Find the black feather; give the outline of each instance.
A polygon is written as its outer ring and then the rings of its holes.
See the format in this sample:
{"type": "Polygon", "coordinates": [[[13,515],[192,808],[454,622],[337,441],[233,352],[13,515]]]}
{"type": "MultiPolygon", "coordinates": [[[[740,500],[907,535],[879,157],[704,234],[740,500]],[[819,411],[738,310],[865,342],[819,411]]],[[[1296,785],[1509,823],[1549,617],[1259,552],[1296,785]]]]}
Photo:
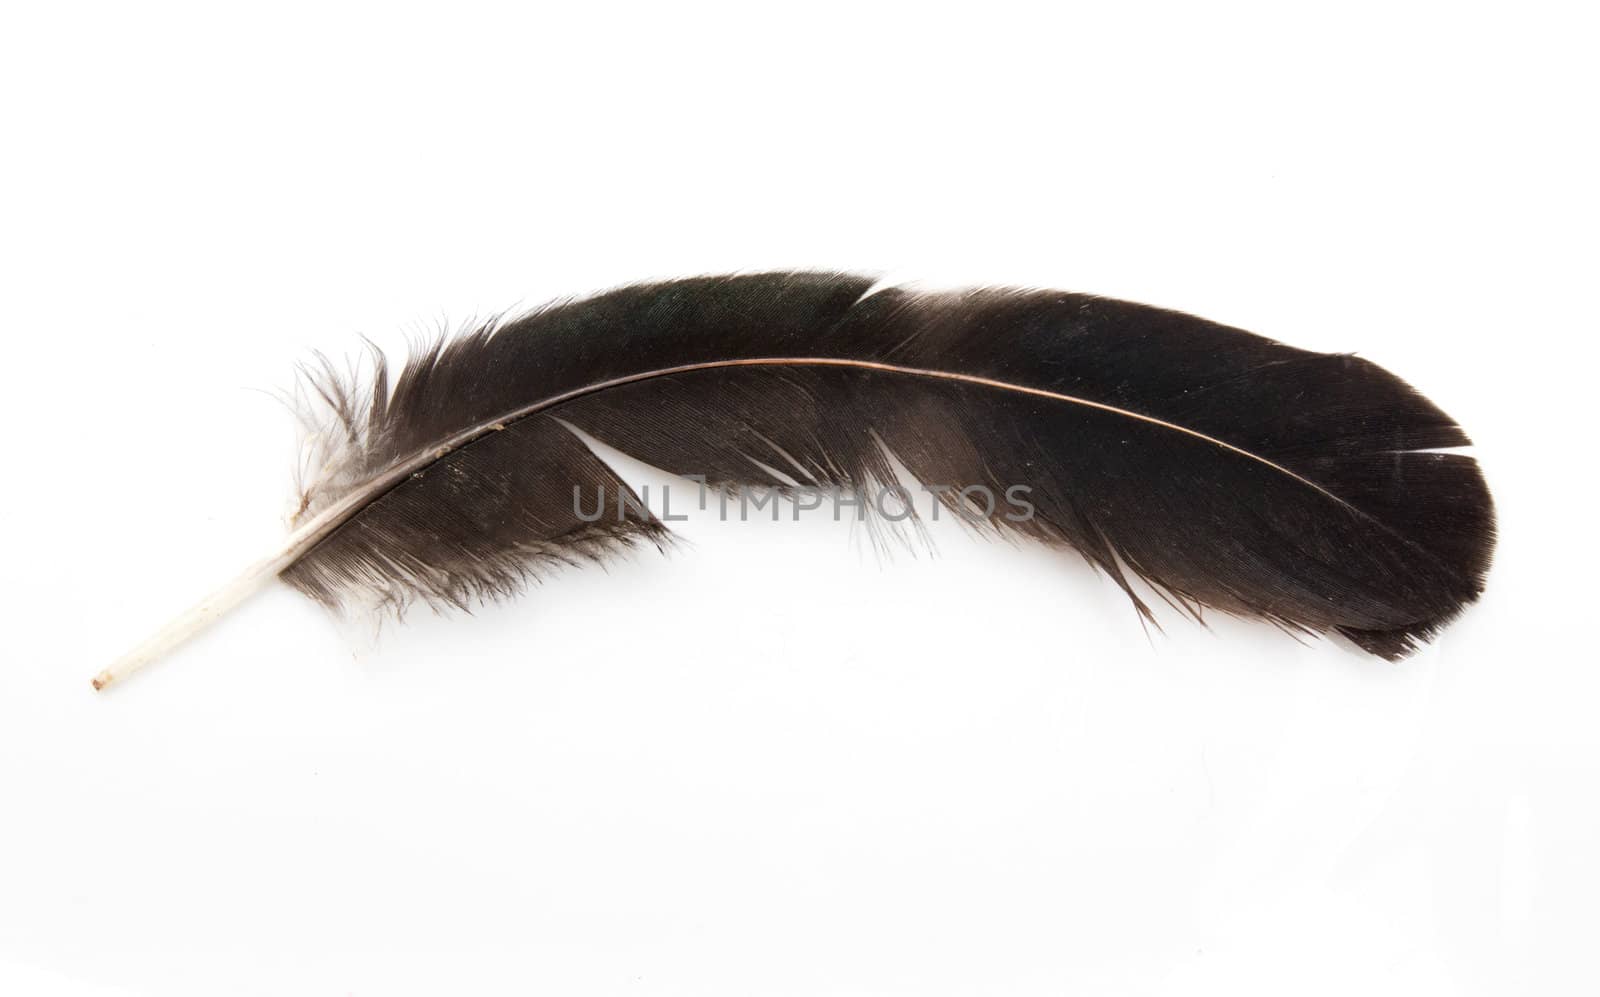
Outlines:
{"type": "Polygon", "coordinates": [[[801,484],[860,491],[894,484],[891,454],[924,483],[1029,489],[1034,516],[1017,522],[994,510],[986,527],[1079,552],[1135,598],[1130,574],[1194,612],[1206,606],[1302,631],[1339,633],[1376,655],[1398,659],[1478,597],[1495,539],[1491,499],[1473,459],[1440,451],[1471,442],[1451,418],[1395,376],[1355,356],[1315,354],[1177,312],[1075,293],[1001,290],[932,294],[874,286],[867,277],[834,274],[778,273],[648,283],[553,306],[422,349],[390,383],[380,355],[374,382],[365,388],[325,367],[313,380],[335,419],[314,446],[317,471],[302,487],[307,536],[281,577],[330,607],[350,600],[461,606],[514,593],[546,563],[597,559],[625,545],[665,542],[667,529],[636,504],[592,524],[575,513],[573,493],[633,496],[563,423],[576,427],[647,463],[724,488],[801,484]]]}

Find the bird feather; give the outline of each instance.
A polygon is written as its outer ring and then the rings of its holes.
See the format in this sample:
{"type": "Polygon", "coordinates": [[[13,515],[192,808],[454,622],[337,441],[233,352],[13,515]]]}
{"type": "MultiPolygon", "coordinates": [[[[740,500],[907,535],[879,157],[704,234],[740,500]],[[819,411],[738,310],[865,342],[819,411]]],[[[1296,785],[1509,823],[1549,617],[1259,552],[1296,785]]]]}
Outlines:
{"type": "Polygon", "coordinates": [[[418,601],[443,609],[512,596],[550,565],[595,561],[637,544],[665,546],[671,535],[574,429],[658,468],[725,490],[823,488],[856,494],[895,485],[897,461],[918,481],[938,484],[944,506],[974,515],[962,488],[997,495],[1022,485],[1032,514],[1021,518],[987,506],[977,514],[981,529],[1076,552],[1106,574],[1149,617],[1133,578],[1197,616],[1206,607],[1308,633],[1334,633],[1383,658],[1399,659],[1437,632],[1480,595],[1494,543],[1493,503],[1462,428],[1400,378],[1354,355],[1314,353],[1179,312],[1084,294],[995,288],[940,293],[876,286],[870,277],[842,273],[776,272],[643,283],[546,307],[424,345],[393,375],[380,352],[363,379],[323,361],[308,368],[309,393],[324,417],[308,443],[296,530],[284,550],[246,575],[281,579],[330,608],[373,603],[396,611],[418,601]],[[621,513],[590,520],[575,495],[621,495],[621,513]]]}

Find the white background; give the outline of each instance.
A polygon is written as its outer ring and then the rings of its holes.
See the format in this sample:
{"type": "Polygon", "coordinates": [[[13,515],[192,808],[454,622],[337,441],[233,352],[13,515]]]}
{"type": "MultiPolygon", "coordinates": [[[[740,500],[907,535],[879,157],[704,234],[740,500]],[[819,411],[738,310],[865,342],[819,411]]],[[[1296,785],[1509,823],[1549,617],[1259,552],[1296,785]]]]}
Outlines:
{"type": "Polygon", "coordinates": [[[0,664],[0,994],[1593,994],[1600,865],[1591,579],[1595,236],[1594,33],[1576,4],[1170,6],[562,5],[423,11],[404,5],[11,5],[0,23],[0,298],[5,315],[4,660],[0,664]],[[1229,620],[1145,634],[1122,596],[1074,559],[936,533],[937,554],[880,561],[845,525],[687,522],[683,552],[568,573],[511,605],[371,633],[278,587],[115,694],[92,694],[88,676],[194,597],[275,546],[289,500],[293,424],[271,395],[313,347],[338,355],[517,306],[642,278],[783,266],[858,268],[933,286],[996,283],[1066,287],[1181,308],[1314,349],[1358,352],[1407,376],[1471,431],[1500,508],[1502,538],[1486,598],[1431,648],[1398,666],[1229,620]]]}

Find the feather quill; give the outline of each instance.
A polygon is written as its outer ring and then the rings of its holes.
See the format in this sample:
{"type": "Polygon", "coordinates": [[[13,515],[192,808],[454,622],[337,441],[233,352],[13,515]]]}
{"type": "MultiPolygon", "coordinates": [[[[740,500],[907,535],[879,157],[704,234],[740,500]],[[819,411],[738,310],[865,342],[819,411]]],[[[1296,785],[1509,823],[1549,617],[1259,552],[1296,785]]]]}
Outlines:
{"type": "MultiPolygon", "coordinates": [[[[324,360],[307,377],[327,424],[310,438],[295,530],[284,547],[95,678],[98,689],[160,655],[276,576],[329,608],[372,603],[397,611],[417,601],[442,609],[511,596],[548,566],[598,560],[630,545],[665,545],[670,533],[572,431],[573,427],[647,463],[721,489],[817,487],[859,492],[893,485],[896,459],[919,481],[999,493],[1025,485],[1033,515],[1020,519],[983,509],[982,528],[1077,552],[1104,573],[1150,618],[1133,577],[1197,617],[1207,607],[1306,633],[1335,633],[1376,655],[1396,660],[1436,633],[1480,594],[1494,543],[1493,504],[1475,460],[1447,450],[1471,444],[1455,421],[1393,374],[1354,356],[1313,353],[1175,311],[1075,293],[1001,288],[927,294],[838,273],[786,272],[649,282],[547,307],[420,348],[394,377],[376,352],[370,381],[342,374],[324,360]],[[573,497],[600,493],[628,497],[621,513],[588,522],[573,497]]],[[[939,501],[972,512],[954,489],[939,501]]]]}

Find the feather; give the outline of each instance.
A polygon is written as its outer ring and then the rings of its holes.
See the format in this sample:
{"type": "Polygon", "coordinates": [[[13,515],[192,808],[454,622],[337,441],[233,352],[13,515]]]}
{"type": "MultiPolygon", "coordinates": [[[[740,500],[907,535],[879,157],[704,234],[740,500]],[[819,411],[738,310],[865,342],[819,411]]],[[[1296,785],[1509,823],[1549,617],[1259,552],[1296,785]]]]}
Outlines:
{"type": "Polygon", "coordinates": [[[285,546],[96,678],[98,688],[158,655],[275,576],[330,608],[374,603],[398,612],[414,601],[445,609],[511,596],[550,565],[599,560],[627,546],[668,544],[670,533],[572,430],[576,429],[658,468],[725,490],[830,488],[854,495],[894,485],[896,459],[919,481],[942,486],[939,502],[976,520],[980,530],[1076,551],[1118,585],[1149,620],[1134,578],[1196,617],[1207,607],[1304,633],[1337,634],[1373,654],[1397,660],[1437,632],[1480,594],[1495,539],[1492,502],[1475,460],[1449,450],[1471,443],[1455,421],[1397,377],[1358,357],[1312,353],[1175,311],[1069,292],[997,289],[931,293],[875,285],[862,275],[798,272],[698,278],[641,284],[556,304],[419,348],[393,379],[376,350],[369,380],[341,374],[325,359],[310,370],[308,393],[327,418],[309,442],[296,529],[285,546]],[[622,512],[590,520],[576,496],[618,495],[622,512]],[[1025,490],[1028,514],[972,499],[1025,490]]]}

